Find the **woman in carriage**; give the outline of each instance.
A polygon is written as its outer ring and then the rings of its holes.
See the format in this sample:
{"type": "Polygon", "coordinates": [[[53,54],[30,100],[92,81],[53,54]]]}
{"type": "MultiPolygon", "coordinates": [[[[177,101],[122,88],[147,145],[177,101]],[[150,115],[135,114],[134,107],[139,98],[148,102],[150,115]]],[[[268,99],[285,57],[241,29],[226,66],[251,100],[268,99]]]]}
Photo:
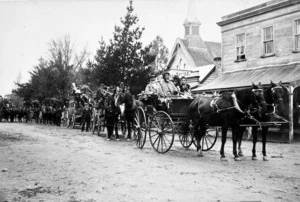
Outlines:
{"type": "Polygon", "coordinates": [[[191,95],[190,85],[187,82],[186,78],[183,76],[182,78],[181,76],[180,85],[180,95],[184,98],[192,98],[191,95]]]}

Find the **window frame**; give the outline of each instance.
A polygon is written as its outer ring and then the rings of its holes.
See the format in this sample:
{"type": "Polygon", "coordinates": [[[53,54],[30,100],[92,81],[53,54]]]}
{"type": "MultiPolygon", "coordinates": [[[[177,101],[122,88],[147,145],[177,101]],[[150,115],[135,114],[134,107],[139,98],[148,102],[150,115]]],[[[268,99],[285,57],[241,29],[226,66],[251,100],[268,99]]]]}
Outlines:
{"type": "Polygon", "coordinates": [[[235,62],[246,61],[246,32],[241,32],[243,33],[236,34],[235,37],[235,58],[236,58],[235,62]],[[239,46],[238,43],[238,36],[241,36],[239,35],[244,35],[244,37],[243,44],[239,46]],[[242,54],[238,53],[238,48],[242,48],[240,47],[244,47],[244,54],[242,54]],[[244,56],[243,58],[240,56],[244,56]]]}
{"type": "Polygon", "coordinates": [[[298,19],[293,20],[293,43],[294,45],[293,52],[300,52],[300,46],[298,47],[297,47],[296,43],[297,37],[300,42],[300,31],[297,35],[296,31],[297,33],[297,26],[296,22],[299,21],[299,31],[300,29],[300,18],[298,19]]]}
{"type": "Polygon", "coordinates": [[[275,43],[274,30],[275,30],[273,25],[269,25],[271,26],[266,26],[262,27],[261,31],[261,35],[262,49],[262,56],[261,56],[262,58],[267,57],[275,56],[275,43]],[[265,40],[265,31],[264,31],[265,29],[272,27],[272,39],[270,40],[265,40]],[[272,41],[273,45],[273,52],[271,53],[266,53],[265,50],[266,50],[265,45],[268,41],[269,42],[272,41]]]}

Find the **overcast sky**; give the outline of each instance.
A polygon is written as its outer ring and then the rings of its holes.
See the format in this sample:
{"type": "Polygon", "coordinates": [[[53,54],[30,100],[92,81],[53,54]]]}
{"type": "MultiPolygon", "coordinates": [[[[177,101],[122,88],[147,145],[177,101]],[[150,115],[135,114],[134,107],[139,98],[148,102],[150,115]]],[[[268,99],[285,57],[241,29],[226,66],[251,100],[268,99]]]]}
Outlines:
{"type": "MultiPolygon", "coordinates": [[[[102,36],[105,41],[111,40],[114,29],[114,25],[120,25],[120,18],[126,14],[126,6],[129,5],[129,0],[20,0],[16,1],[6,0],[0,0],[0,95],[5,95],[10,93],[20,72],[21,75],[21,83],[27,82],[30,77],[29,72],[37,64],[40,57],[47,58],[48,49],[50,40],[60,38],[69,33],[71,41],[75,42],[77,51],[82,50],[86,46],[90,54],[90,59],[94,56],[100,40],[102,36]]],[[[148,44],[158,35],[162,36],[167,47],[171,50],[177,37],[183,38],[184,33],[183,22],[187,16],[189,0],[133,0],[134,12],[140,18],[139,25],[145,28],[142,39],[144,45],[148,44]]],[[[220,29],[216,22],[220,21],[222,16],[265,2],[267,0],[195,0],[199,2],[197,17],[201,22],[200,33],[204,41],[212,41],[221,42],[221,37],[220,29]]]]}

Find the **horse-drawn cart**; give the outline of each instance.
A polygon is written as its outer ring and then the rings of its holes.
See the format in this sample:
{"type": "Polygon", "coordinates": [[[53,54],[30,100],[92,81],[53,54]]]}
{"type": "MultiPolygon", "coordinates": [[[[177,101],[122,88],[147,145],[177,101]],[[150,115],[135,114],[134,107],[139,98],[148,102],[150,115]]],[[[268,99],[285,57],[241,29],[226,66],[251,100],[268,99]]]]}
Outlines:
{"type": "MultiPolygon", "coordinates": [[[[164,153],[168,152],[171,148],[174,142],[175,136],[177,134],[179,138],[179,141],[183,147],[188,148],[194,143],[193,127],[189,119],[189,107],[193,99],[189,99],[183,98],[179,96],[173,96],[165,99],[164,104],[154,104],[158,102],[156,102],[152,105],[148,103],[143,106],[145,107],[138,107],[135,114],[135,121],[134,125],[135,133],[135,139],[137,147],[141,149],[143,148],[146,141],[147,134],[149,135],[150,143],[154,150],[160,153],[164,153]]],[[[214,128],[210,128],[202,139],[201,141],[202,151],[207,151],[211,149],[216,142],[218,134],[218,129],[214,128]]]]}

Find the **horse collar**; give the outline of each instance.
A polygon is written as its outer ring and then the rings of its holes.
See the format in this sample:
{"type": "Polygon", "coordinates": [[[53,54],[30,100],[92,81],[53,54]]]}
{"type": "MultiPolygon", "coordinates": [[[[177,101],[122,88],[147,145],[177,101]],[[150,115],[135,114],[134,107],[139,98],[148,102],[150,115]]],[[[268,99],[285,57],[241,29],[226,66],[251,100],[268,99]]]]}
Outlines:
{"type": "Polygon", "coordinates": [[[233,92],[231,96],[233,98],[234,108],[238,110],[239,112],[244,113],[244,110],[243,112],[239,106],[237,98],[235,92],[233,92]]]}

